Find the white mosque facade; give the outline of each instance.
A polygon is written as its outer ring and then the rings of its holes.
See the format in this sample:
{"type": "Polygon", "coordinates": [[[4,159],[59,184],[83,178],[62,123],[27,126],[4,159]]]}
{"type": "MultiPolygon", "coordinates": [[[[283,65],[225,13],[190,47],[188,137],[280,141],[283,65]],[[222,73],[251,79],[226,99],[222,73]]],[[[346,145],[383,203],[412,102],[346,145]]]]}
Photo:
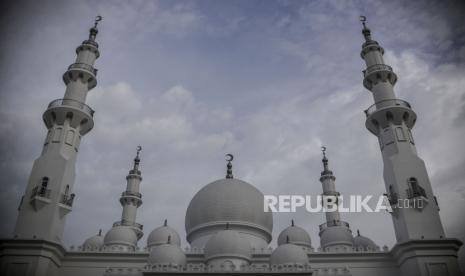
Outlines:
{"type": "MultiPolygon", "coordinates": [[[[96,70],[93,64],[100,54],[96,40],[98,17],[88,37],[76,50],[77,58],[62,77],[67,87],[64,98],[52,101],[44,113],[43,118],[48,131],[40,157],[35,160],[26,190],[20,202],[17,222],[12,238],[0,240],[0,274],[10,276],[33,276],[188,275],[230,275],[237,274],[260,275],[340,275],[366,276],[411,275],[435,276],[460,275],[457,256],[462,241],[446,237],[439,216],[439,210],[424,163],[417,155],[411,130],[415,123],[416,115],[409,103],[396,98],[393,88],[397,78],[391,67],[383,62],[383,49],[371,36],[370,30],[363,24],[364,43],[361,54],[366,63],[363,85],[373,93],[374,104],[366,110],[366,128],[378,138],[383,158],[386,193],[393,207],[400,198],[412,200],[423,199],[427,203],[422,208],[394,209],[392,216],[397,242],[393,248],[381,247],[369,238],[352,232],[349,223],[342,220],[339,212],[326,212],[326,222],[319,226],[320,244],[313,244],[307,231],[293,222],[277,236],[277,248],[271,248],[273,224],[273,213],[263,211],[264,195],[252,185],[234,177],[230,154],[225,178],[210,183],[195,194],[186,211],[185,226],[188,247],[181,249],[181,238],[176,229],[171,228],[167,221],[149,233],[146,245],[137,244],[145,229],[137,221],[137,209],[143,204],[139,189],[142,179],[140,166],[139,148],[132,168],[127,176],[127,187],[119,199],[123,209],[121,219],[106,233],[100,232],[84,241],[80,247],[66,248],[61,244],[66,215],[72,210],[75,163],[80,141],[93,127],[93,110],[85,104],[87,92],[96,86],[96,70]]],[[[335,186],[335,176],[329,168],[329,160],[323,155],[323,170],[320,177],[324,195],[338,195],[335,186]]]]}

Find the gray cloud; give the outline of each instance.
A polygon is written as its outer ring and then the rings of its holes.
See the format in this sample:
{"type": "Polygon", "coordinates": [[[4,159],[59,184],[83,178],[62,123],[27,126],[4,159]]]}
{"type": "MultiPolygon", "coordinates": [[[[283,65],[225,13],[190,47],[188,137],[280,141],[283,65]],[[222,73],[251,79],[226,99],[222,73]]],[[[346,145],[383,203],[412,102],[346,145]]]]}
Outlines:
{"type": "MultiPolygon", "coordinates": [[[[234,176],[250,182],[267,194],[321,194],[321,185],[318,180],[321,169],[320,145],[327,145],[331,166],[337,177],[337,189],[343,194],[382,194],[384,190],[381,159],[376,138],[365,129],[363,110],[372,104],[372,96],[361,86],[363,62],[358,55],[362,39],[357,18],[360,13],[366,14],[375,37],[386,49],[386,60],[400,76],[395,90],[400,97],[412,103],[419,118],[414,131],[419,153],[427,165],[435,192],[439,199],[444,227],[450,236],[463,236],[465,228],[459,212],[463,209],[465,149],[462,145],[465,84],[464,29],[458,16],[461,6],[430,1],[416,3],[406,2],[351,1],[268,2],[267,6],[254,1],[210,2],[147,1],[71,2],[46,1],[41,5],[31,1],[9,7],[8,16],[1,19],[2,44],[0,73],[1,107],[0,166],[4,181],[1,194],[0,207],[4,221],[0,228],[1,235],[9,235],[13,228],[17,206],[34,159],[39,155],[45,133],[40,116],[49,100],[62,97],[64,89],[60,76],[73,59],[74,49],[86,35],[86,29],[97,12],[104,16],[99,36],[102,54],[97,63],[100,85],[89,93],[88,104],[96,110],[95,129],[83,139],[78,159],[75,192],[77,196],[73,211],[68,216],[65,237],[66,245],[78,244],[101,228],[108,229],[120,216],[119,194],[125,187],[125,178],[138,144],[143,145],[142,162],[144,203],[139,210],[138,220],[143,223],[146,235],[166,218],[183,236],[185,210],[192,196],[205,184],[225,175],[223,153],[235,153],[234,176]]],[[[345,220],[381,245],[393,245],[395,241],[390,214],[342,214],[345,220]]],[[[314,245],[318,246],[317,226],[324,221],[323,215],[301,212],[294,214],[275,214],[275,237],[293,218],[310,232],[314,245]]]]}

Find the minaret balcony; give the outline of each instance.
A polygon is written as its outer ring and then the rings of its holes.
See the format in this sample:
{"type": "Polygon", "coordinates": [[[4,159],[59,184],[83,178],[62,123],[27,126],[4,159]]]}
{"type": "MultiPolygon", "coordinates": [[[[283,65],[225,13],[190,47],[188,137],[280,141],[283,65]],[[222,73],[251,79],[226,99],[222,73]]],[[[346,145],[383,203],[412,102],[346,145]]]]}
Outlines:
{"type": "Polygon", "coordinates": [[[51,192],[51,190],[44,187],[41,187],[37,186],[33,188],[30,198],[30,202],[36,211],[40,209],[51,202],[50,198],[51,192]]]}
{"type": "Polygon", "coordinates": [[[137,192],[128,191],[124,191],[126,192],[123,192],[121,196],[124,197],[133,197],[142,198],[142,194],[137,192]]]}
{"type": "Polygon", "coordinates": [[[62,196],[60,202],[62,204],[67,206],[72,207],[75,196],[75,194],[67,195],[69,194],[62,194],[62,196]]]}
{"type": "Polygon", "coordinates": [[[121,205],[132,204],[138,207],[142,204],[142,199],[141,201],[142,196],[140,193],[128,191],[126,191],[122,193],[120,200],[121,205]]]}
{"type": "Polygon", "coordinates": [[[76,69],[85,70],[89,72],[95,76],[97,75],[97,73],[98,69],[96,69],[92,66],[88,64],[84,63],[73,63],[75,64],[71,64],[68,68],[68,70],[76,69]]]}
{"type": "Polygon", "coordinates": [[[418,197],[422,197],[427,198],[426,192],[425,189],[417,185],[417,186],[409,188],[406,190],[407,194],[407,198],[410,199],[418,197]]]}
{"type": "Polygon", "coordinates": [[[76,100],[70,99],[56,99],[51,102],[48,106],[49,109],[52,108],[64,106],[69,107],[76,108],[88,114],[89,114],[92,118],[95,111],[87,105],[83,103],[76,100]]]}
{"type": "Polygon", "coordinates": [[[113,227],[120,226],[129,226],[137,228],[142,231],[143,229],[143,225],[138,223],[125,220],[120,221],[116,222],[113,225],[113,227]]]}
{"type": "Polygon", "coordinates": [[[371,90],[373,86],[380,82],[380,81],[384,82],[389,81],[394,86],[397,80],[397,76],[393,71],[392,67],[388,65],[384,64],[375,64],[370,66],[365,70],[363,72],[364,77],[363,84],[368,90],[371,90]]]}
{"type": "Polygon", "coordinates": [[[335,220],[333,221],[327,222],[319,225],[319,230],[320,232],[329,227],[338,226],[343,226],[347,228],[351,228],[350,227],[349,223],[348,223],[344,221],[339,220],[335,220]]]}
{"type": "Polygon", "coordinates": [[[114,222],[113,227],[122,226],[127,226],[132,228],[136,234],[138,239],[140,239],[143,235],[143,225],[138,223],[125,220],[121,220],[123,221],[114,222]]]}
{"type": "Polygon", "coordinates": [[[378,136],[380,126],[382,128],[386,127],[391,123],[397,125],[401,125],[403,121],[407,127],[411,129],[414,125],[416,121],[416,113],[412,110],[411,105],[407,102],[403,100],[397,99],[388,99],[377,102],[364,111],[367,118],[366,121],[366,126],[369,131],[378,136]]]}
{"type": "Polygon", "coordinates": [[[72,211],[72,207],[75,196],[75,194],[67,195],[69,194],[62,194],[59,203],[59,210],[61,217],[65,216],[67,214],[72,211]]]}
{"type": "Polygon", "coordinates": [[[96,69],[91,65],[84,63],[74,63],[69,66],[67,71],[64,73],[63,77],[63,81],[64,81],[66,85],[68,85],[70,81],[77,81],[77,79],[81,79],[81,81],[89,83],[88,84],[88,88],[89,90],[95,87],[97,83],[96,77],[97,73],[97,69],[96,69]]]}
{"type": "Polygon", "coordinates": [[[49,103],[47,110],[44,112],[43,117],[44,122],[47,127],[50,128],[55,124],[62,125],[66,119],[70,119],[70,125],[74,128],[80,127],[80,132],[82,136],[92,129],[94,124],[93,119],[94,110],[87,105],[83,103],[73,99],[57,99],[49,103]]]}

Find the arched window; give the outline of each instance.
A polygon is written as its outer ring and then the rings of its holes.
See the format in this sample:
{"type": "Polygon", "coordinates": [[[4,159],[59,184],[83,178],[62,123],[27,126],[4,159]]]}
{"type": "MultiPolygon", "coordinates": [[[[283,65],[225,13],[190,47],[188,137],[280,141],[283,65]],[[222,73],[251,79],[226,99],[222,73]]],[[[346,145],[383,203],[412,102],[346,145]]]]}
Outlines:
{"type": "Polygon", "coordinates": [[[408,197],[409,198],[421,197],[421,196],[427,198],[425,190],[419,185],[418,180],[414,177],[412,177],[408,179],[408,185],[409,187],[407,191],[408,197]]]}
{"type": "Polygon", "coordinates": [[[41,186],[46,188],[48,185],[49,178],[47,177],[43,177],[42,179],[41,186]]]}
{"type": "Polygon", "coordinates": [[[39,195],[43,197],[45,197],[47,192],[47,188],[49,180],[49,178],[47,177],[43,177],[41,181],[41,186],[39,191],[39,195]]]}

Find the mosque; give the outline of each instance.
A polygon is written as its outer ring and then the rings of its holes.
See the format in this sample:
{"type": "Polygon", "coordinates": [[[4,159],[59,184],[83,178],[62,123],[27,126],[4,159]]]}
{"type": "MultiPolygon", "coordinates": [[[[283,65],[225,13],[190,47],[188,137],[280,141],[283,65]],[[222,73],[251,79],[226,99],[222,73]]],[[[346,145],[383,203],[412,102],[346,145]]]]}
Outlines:
{"type": "MultiPolygon", "coordinates": [[[[326,212],[326,221],[319,226],[319,244],[313,244],[307,231],[293,222],[278,235],[276,248],[271,248],[273,221],[273,213],[263,211],[264,195],[252,185],[233,176],[232,155],[228,155],[226,177],[206,185],[194,195],[186,211],[185,220],[186,239],[190,246],[181,249],[181,236],[166,222],[149,232],[146,245],[138,244],[145,230],[137,220],[137,211],[143,202],[139,190],[142,180],[140,146],[127,177],[127,188],[121,193],[122,216],[107,233],[100,232],[84,241],[80,247],[64,248],[62,239],[66,216],[72,211],[75,195],[73,191],[76,158],[81,140],[94,126],[93,110],[85,104],[87,93],[97,85],[95,62],[100,54],[96,38],[98,33],[97,24],[102,18],[98,16],[88,38],[76,48],[77,58],[62,76],[67,89],[63,98],[51,102],[43,114],[43,121],[48,130],[41,155],[35,160],[26,190],[20,201],[16,226],[12,238],[0,240],[0,274],[8,276],[68,276],[204,275],[320,275],[435,276],[460,275],[457,253],[463,242],[445,236],[439,215],[439,208],[423,161],[417,154],[412,132],[417,116],[409,103],[395,97],[394,91],[397,75],[383,60],[384,49],[374,40],[362,16],[364,41],[360,57],[366,62],[363,84],[373,94],[374,104],[365,110],[367,130],[378,138],[383,160],[386,195],[393,209],[392,216],[397,242],[393,248],[379,247],[372,239],[353,232],[349,223],[344,221],[338,211],[326,212]],[[395,208],[398,202],[405,199],[411,201],[423,200],[425,204],[412,208],[395,208]]],[[[323,150],[321,179],[323,195],[339,195],[335,186],[336,175],[330,170],[329,161],[323,150]]]]}

